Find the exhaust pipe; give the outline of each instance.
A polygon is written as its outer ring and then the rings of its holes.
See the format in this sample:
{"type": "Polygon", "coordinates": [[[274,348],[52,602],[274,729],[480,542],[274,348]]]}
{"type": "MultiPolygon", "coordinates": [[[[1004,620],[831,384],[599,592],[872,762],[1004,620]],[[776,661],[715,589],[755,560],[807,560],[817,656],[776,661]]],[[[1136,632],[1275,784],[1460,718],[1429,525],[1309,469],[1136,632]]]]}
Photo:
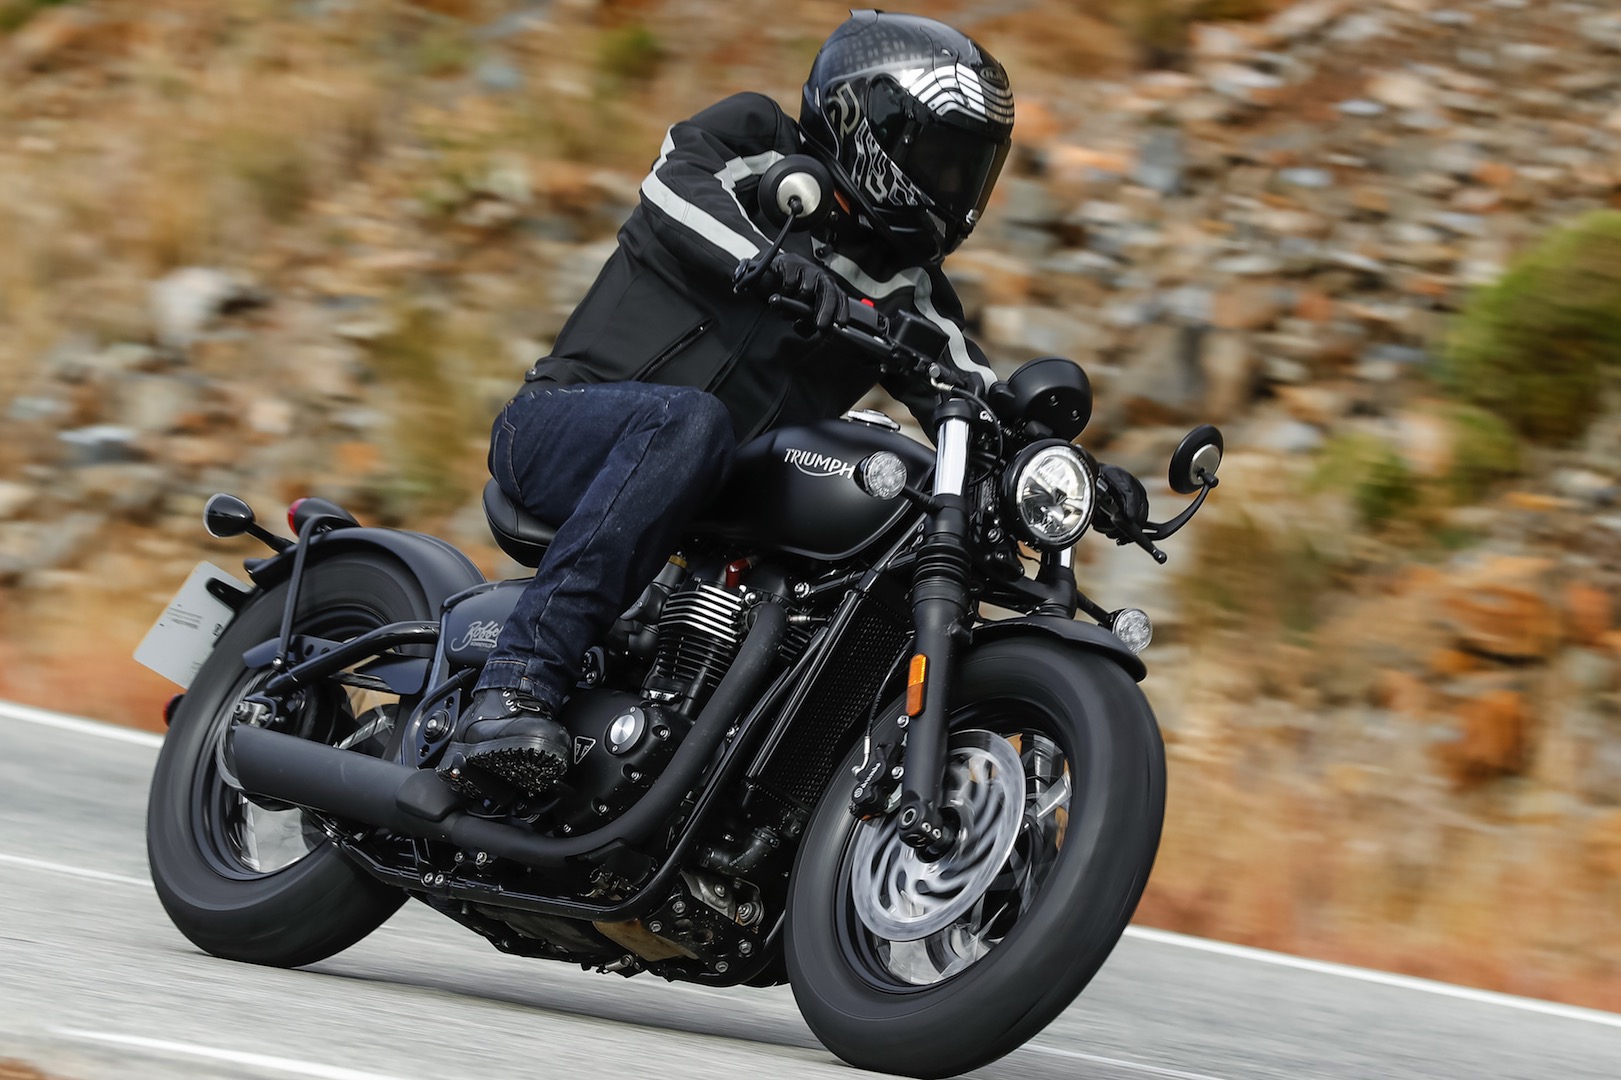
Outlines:
{"type": "Polygon", "coordinates": [[[636,844],[669,821],[678,805],[713,760],[726,731],[760,691],[774,662],[787,621],[782,609],[773,603],[755,608],[755,620],[734,662],[662,774],[640,800],[620,817],[589,833],[563,838],[541,836],[520,825],[469,815],[462,810],[463,800],[431,772],[255,727],[236,727],[231,732],[231,751],[239,781],[247,792],[400,833],[453,843],[462,849],[484,851],[534,868],[555,870],[611,844],[636,844]]]}

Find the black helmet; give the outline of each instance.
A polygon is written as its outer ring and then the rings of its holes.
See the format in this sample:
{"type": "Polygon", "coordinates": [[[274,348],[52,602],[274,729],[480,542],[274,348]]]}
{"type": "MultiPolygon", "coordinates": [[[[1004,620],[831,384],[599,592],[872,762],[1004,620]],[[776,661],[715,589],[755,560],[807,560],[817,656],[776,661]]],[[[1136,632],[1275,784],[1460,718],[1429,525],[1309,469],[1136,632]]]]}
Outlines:
{"type": "Polygon", "coordinates": [[[800,122],[810,144],[826,156],[842,187],[856,201],[863,216],[908,254],[933,264],[960,245],[983,214],[1010,147],[1014,115],[1013,99],[1005,69],[966,35],[926,17],[858,10],[823,43],[805,85],[800,122]]]}

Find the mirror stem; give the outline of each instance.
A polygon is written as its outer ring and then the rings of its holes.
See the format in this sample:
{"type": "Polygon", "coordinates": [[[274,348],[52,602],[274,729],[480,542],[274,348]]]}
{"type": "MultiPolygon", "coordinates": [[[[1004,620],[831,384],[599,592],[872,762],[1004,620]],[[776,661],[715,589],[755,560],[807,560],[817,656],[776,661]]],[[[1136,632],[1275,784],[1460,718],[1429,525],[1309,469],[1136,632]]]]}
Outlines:
{"type": "MultiPolygon", "coordinates": [[[[1188,522],[1202,506],[1211,490],[1218,484],[1214,477],[1209,477],[1200,490],[1194,502],[1175,517],[1166,522],[1161,523],[1147,522],[1143,531],[1145,536],[1158,540],[1164,539],[1172,535],[1188,522]]],[[[1208,473],[1201,471],[1201,475],[1208,477],[1208,473]]]]}

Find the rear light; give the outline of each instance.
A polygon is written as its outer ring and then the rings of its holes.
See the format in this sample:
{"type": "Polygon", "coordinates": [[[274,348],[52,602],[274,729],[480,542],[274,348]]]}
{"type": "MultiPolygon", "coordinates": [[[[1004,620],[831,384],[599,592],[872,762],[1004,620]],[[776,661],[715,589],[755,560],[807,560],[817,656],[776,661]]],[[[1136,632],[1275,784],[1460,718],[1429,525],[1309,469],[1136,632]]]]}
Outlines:
{"type": "Polygon", "coordinates": [[[308,498],[301,498],[292,502],[289,506],[287,512],[287,519],[289,528],[295,537],[299,535],[299,530],[298,525],[295,519],[299,508],[308,498]]]}

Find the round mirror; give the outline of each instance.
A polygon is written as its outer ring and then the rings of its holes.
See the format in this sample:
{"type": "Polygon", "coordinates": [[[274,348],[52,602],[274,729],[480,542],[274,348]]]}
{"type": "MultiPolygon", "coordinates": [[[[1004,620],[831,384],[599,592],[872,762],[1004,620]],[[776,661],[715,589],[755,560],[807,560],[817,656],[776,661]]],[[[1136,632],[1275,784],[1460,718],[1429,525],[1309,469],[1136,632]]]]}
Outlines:
{"type": "Polygon", "coordinates": [[[816,226],[830,214],[835,204],[833,178],[828,168],[816,158],[808,155],[791,155],[780,160],[767,169],[761,179],[758,195],[761,209],[769,221],[779,227],[793,216],[795,232],[816,226]]]}
{"type": "Polygon", "coordinates": [[[218,493],[211,496],[206,503],[203,516],[206,531],[214,537],[223,539],[238,536],[248,531],[255,521],[253,512],[247,503],[236,496],[224,493],[218,493]]]}
{"type": "Polygon", "coordinates": [[[1169,482],[1172,489],[1179,494],[1191,494],[1214,482],[1224,449],[1224,440],[1219,430],[1212,425],[1206,424],[1193,429],[1181,442],[1173,454],[1169,469],[1169,482]]]}

